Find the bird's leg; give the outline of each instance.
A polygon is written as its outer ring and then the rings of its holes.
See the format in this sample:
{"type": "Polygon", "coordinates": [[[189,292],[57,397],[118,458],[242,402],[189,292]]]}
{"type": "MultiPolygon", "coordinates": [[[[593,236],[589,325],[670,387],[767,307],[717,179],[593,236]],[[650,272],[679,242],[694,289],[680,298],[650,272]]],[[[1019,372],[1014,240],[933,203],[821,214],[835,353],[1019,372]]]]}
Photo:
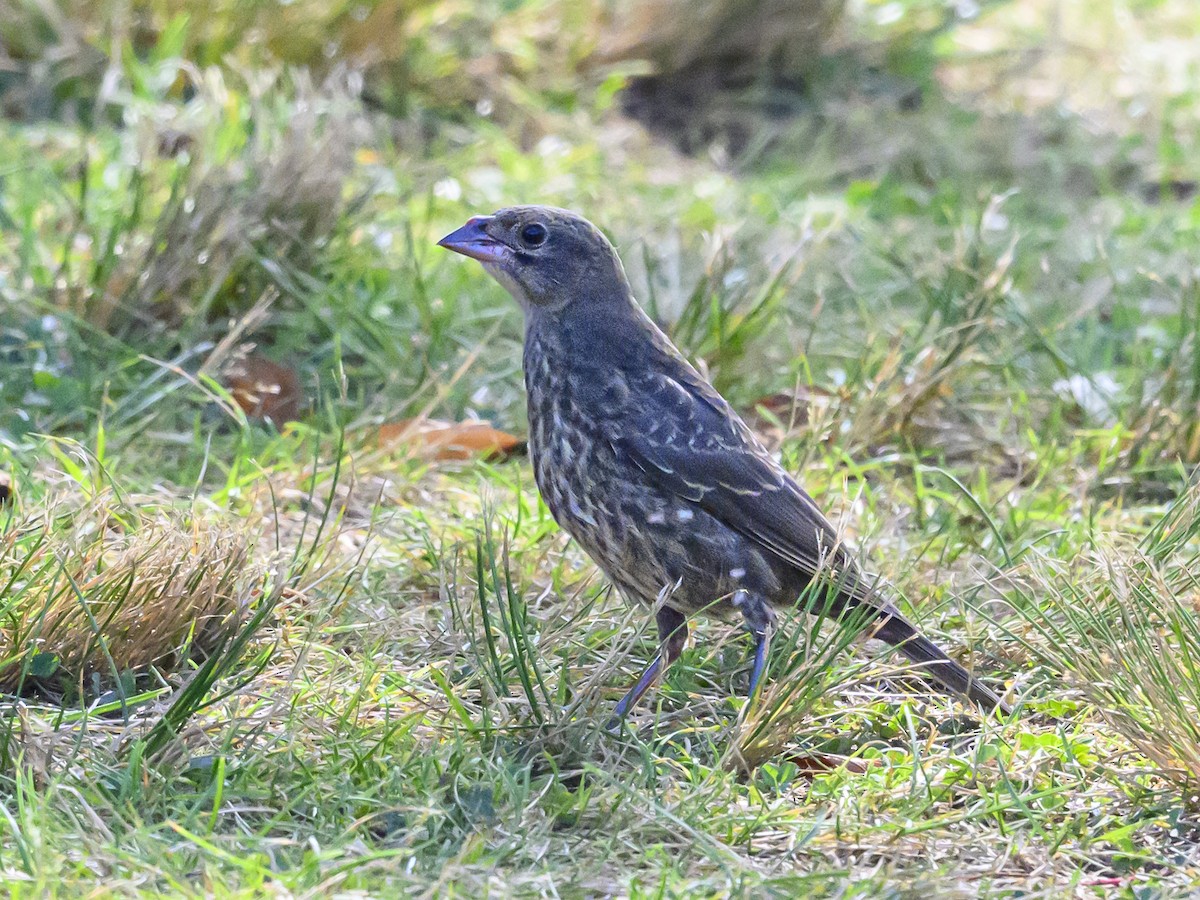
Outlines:
{"type": "Polygon", "coordinates": [[[750,676],[748,691],[748,697],[752,702],[755,697],[765,671],[770,637],[768,630],[754,635],[755,643],[753,665],[750,676]]]}
{"type": "Polygon", "coordinates": [[[631,690],[619,701],[612,717],[606,726],[609,730],[613,730],[655,682],[659,676],[681,653],[687,638],[688,630],[686,616],[668,606],[661,606],[655,615],[660,645],[659,653],[647,666],[631,690]]]}
{"type": "Polygon", "coordinates": [[[749,680],[748,697],[750,703],[754,701],[766,670],[770,638],[774,623],[774,615],[770,608],[761,598],[743,590],[737,592],[732,599],[733,604],[742,612],[746,626],[754,641],[753,662],[749,680]]]}

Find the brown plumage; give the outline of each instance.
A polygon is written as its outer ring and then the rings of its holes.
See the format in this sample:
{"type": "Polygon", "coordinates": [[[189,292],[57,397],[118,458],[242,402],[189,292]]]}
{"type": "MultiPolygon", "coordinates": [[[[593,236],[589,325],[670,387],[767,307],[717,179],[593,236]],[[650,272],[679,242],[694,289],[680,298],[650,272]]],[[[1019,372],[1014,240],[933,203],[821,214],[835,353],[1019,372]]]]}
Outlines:
{"type": "Polygon", "coordinates": [[[476,259],[518,300],[526,316],[524,367],[530,426],[529,446],[539,490],[558,523],[575,538],[627,599],[654,607],[662,650],[617,708],[618,717],[627,712],[685,645],[688,616],[703,611],[721,615],[740,614],[756,643],[750,686],[753,695],[762,674],[776,609],[791,608],[819,574],[828,586],[828,609],[836,616],[857,608],[872,618],[872,634],[896,646],[931,678],[987,709],[1008,709],[995,694],[923,636],[867,583],[812,499],[768,453],[729,404],[680,354],[635,302],[616,251],[596,227],[570,211],[534,206],[508,208],[488,217],[475,217],[439,244],[476,259]]]}

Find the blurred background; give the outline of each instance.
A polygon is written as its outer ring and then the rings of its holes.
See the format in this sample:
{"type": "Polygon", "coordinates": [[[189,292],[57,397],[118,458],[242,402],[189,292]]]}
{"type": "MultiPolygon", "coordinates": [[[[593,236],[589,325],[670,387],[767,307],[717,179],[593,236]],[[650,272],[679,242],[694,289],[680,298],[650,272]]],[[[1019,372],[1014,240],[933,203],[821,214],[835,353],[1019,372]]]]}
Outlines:
{"type": "Polygon", "coordinates": [[[483,275],[431,245],[468,215],[526,201],[571,206],[596,221],[618,242],[643,303],[740,403],[793,407],[797,384],[830,413],[826,432],[848,443],[931,442],[927,427],[974,425],[971,451],[1010,440],[993,407],[1019,397],[1096,426],[1153,420],[1154,447],[1138,449],[1149,466],[1198,457],[1200,430],[1155,407],[1158,398],[1200,398],[1200,372],[1166,362],[1190,335],[1197,309],[1192,244],[1199,217],[1197,8],[1186,0],[542,0],[323,2],[305,0],[0,0],[0,286],[3,436],[88,429],[103,402],[110,421],[164,434],[183,431],[213,398],[190,387],[201,376],[228,390],[251,419],[306,420],[318,408],[339,424],[380,422],[426,409],[453,418],[480,416],[520,433],[519,315],[483,275]],[[450,377],[474,353],[469,377],[450,377]],[[179,390],[170,409],[151,401],[179,390]]]}

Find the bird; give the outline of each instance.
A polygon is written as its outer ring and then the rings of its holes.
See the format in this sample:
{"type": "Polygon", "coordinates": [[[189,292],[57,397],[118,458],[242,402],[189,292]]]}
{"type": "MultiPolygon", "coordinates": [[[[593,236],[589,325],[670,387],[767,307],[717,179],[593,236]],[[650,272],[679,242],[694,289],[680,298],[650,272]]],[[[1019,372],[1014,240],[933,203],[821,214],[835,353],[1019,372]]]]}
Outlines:
{"type": "Polygon", "coordinates": [[[530,455],[537,487],[553,518],[586,552],[626,600],[649,607],[655,616],[660,649],[617,705],[609,726],[622,720],[682,652],[689,634],[689,619],[702,612],[742,621],[754,644],[748,692],[753,702],[762,682],[778,610],[793,609],[812,587],[826,585],[826,611],[840,620],[861,615],[871,636],[888,642],[913,662],[917,673],[989,712],[1011,713],[1011,707],[910,623],[865,575],[813,499],[763,445],[735,410],[682,354],[637,303],[617,251],[600,229],[572,210],[529,204],[474,217],[439,241],[438,246],[474,259],[514,297],[524,313],[523,372],[527,395],[530,455]]]}

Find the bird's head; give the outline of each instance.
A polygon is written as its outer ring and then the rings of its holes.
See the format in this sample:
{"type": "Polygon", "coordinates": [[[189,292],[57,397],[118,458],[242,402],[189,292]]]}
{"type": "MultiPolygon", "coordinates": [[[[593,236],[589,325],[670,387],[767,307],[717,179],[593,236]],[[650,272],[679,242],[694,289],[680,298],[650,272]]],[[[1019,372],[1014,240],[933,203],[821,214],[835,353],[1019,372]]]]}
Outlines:
{"type": "Polygon", "coordinates": [[[521,206],[503,209],[490,216],[477,216],[438,242],[440,246],[480,261],[488,272],[507,289],[526,311],[557,311],[579,303],[629,302],[630,293],[623,267],[613,246],[599,230],[585,219],[570,211],[546,206],[521,206]]]}

